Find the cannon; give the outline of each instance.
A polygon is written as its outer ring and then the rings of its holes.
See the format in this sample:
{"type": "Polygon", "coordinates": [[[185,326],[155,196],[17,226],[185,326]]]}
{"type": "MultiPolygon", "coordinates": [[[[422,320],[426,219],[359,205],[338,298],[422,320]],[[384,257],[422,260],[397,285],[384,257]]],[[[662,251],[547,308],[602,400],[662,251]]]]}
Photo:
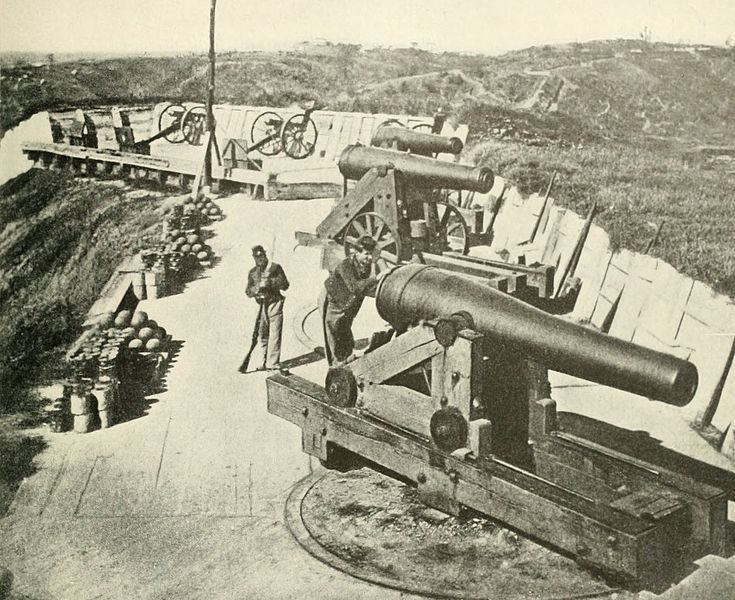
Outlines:
{"type": "Polygon", "coordinates": [[[468,277],[427,265],[405,264],[386,272],[376,291],[376,308],[388,326],[361,357],[329,370],[323,386],[291,374],[277,374],[267,379],[268,411],[301,426],[303,451],[320,459],[329,469],[368,465],[412,484],[425,504],[455,515],[467,506],[631,585],[658,589],[702,555],[726,553],[727,493],[703,468],[678,471],[603,445],[603,434],[586,438],[563,428],[551,392],[547,371],[555,370],[676,406],[688,404],[697,389],[697,370],[690,362],[615,338],[560,319],[468,277]]]}
{"type": "MultiPolygon", "coordinates": [[[[438,201],[434,192],[442,188],[489,191],[495,178],[491,169],[484,167],[472,167],[387,149],[352,145],[343,151],[338,164],[345,181],[345,194],[317,228],[316,237],[323,240],[334,240],[343,245],[346,253],[350,252],[356,240],[363,235],[370,235],[377,241],[378,269],[384,269],[397,262],[410,259],[417,250],[439,254],[450,249],[464,255],[468,252],[470,233],[464,218],[456,206],[438,201]],[[351,190],[347,190],[347,180],[359,180],[351,190]]],[[[451,141],[441,142],[451,146],[451,141]]]]}
{"type": "Polygon", "coordinates": [[[576,299],[576,293],[554,294],[555,265],[520,265],[499,261],[467,256],[472,241],[486,243],[485,235],[472,232],[482,228],[473,215],[479,211],[462,209],[442,196],[442,190],[461,190],[486,193],[493,187],[494,175],[490,168],[468,166],[413,154],[413,141],[420,140],[419,148],[433,152],[459,149],[461,142],[456,138],[444,137],[389,125],[379,127],[373,141],[382,143],[395,140],[410,148],[412,153],[389,149],[357,145],[349,146],[342,152],[338,165],[345,182],[343,197],[316,229],[315,234],[297,232],[297,240],[304,245],[342,246],[344,253],[348,256],[357,239],[367,234],[376,240],[375,270],[379,272],[400,263],[415,260],[482,279],[490,285],[556,313],[568,311],[576,299]],[[473,219],[473,227],[469,227],[465,214],[473,219]],[[348,181],[356,181],[353,187],[348,189],[348,181]]]}
{"type": "Polygon", "coordinates": [[[400,151],[410,151],[414,154],[429,156],[434,156],[441,153],[460,154],[464,146],[462,141],[456,137],[448,137],[392,125],[378,127],[371,140],[371,146],[394,149],[400,151]]]}

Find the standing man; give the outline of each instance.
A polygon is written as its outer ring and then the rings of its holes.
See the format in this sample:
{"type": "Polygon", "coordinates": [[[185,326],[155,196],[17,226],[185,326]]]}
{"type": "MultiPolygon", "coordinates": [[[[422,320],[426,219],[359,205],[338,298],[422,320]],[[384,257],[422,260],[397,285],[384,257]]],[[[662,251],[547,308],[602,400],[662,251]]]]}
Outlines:
{"type": "Polygon", "coordinates": [[[325,282],[326,294],[322,313],[324,326],[326,355],[329,365],[340,364],[352,358],[355,342],[351,328],[354,320],[362,305],[365,296],[375,289],[379,278],[371,276],[371,270],[376,243],[374,239],[368,236],[363,236],[358,240],[353,255],[342,260],[325,282]]]}
{"type": "MultiPolygon", "coordinates": [[[[256,327],[262,351],[262,366],[256,370],[280,369],[280,359],[283,317],[284,298],[281,292],[288,289],[289,283],[283,270],[279,264],[269,261],[264,248],[260,245],[256,245],[251,250],[256,265],[249,271],[246,292],[247,296],[255,299],[260,306],[256,327]]],[[[253,346],[255,343],[255,331],[254,336],[253,346]]]]}

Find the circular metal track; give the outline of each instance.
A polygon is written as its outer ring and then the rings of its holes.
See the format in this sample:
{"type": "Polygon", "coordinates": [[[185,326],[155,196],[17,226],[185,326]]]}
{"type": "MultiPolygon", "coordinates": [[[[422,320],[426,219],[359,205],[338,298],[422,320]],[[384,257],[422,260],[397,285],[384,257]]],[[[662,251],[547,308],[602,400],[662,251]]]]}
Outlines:
{"type": "MultiPolygon", "coordinates": [[[[318,493],[318,489],[330,478],[342,477],[334,472],[317,471],[296,483],[287,497],[284,508],[284,518],[287,528],[301,547],[312,556],[324,564],[365,582],[406,593],[428,597],[458,600],[508,600],[508,590],[498,590],[497,594],[479,593],[470,589],[459,589],[451,587],[438,588],[434,585],[430,585],[420,577],[414,578],[397,578],[388,571],[382,571],[351,557],[351,547],[346,535],[345,540],[348,544],[336,548],[324,538],[321,528],[326,527],[323,519],[310,518],[310,513],[306,506],[308,498],[311,494],[318,493]]],[[[592,581],[581,589],[573,589],[561,594],[533,594],[534,598],[549,600],[577,600],[595,598],[610,598],[621,589],[592,581]]],[[[521,586],[512,593],[513,600],[529,597],[521,586]]],[[[364,496],[357,496],[354,504],[360,505],[364,500],[364,496]]],[[[533,582],[539,576],[534,570],[529,576],[533,582]]],[[[364,493],[369,494],[371,489],[367,486],[364,493]]],[[[338,514],[335,520],[346,518],[338,514]]],[[[489,573],[485,577],[497,576],[497,574],[489,573]]],[[[545,564],[538,567],[543,570],[545,564]]],[[[354,549],[359,552],[360,547],[354,549]]]]}
{"type": "Polygon", "coordinates": [[[269,141],[258,147],[258,151],[265,156],[274,156],[282,150],[281,131],[284,123],[282,118],[278,113],[271,111],[266,111],[257,116],[251,125],[250,137],[253,144],[260,144],[264,139],[269,139],[269,141]]]}
{"type": "Polygon", "coordinates": [[[343,240],[346,255],[349,256],[360,238],[367,235],[376,241],[376,247],[374,251],[373,275],[393,267],[401,254],[401,247],[400,240],[394,233],[385,221],[377,212],[364,212],[357,215],[350,221],[345,229],[343,240]],[[383,251],[396,258],[392,261],[383,255],[383,251]]]}

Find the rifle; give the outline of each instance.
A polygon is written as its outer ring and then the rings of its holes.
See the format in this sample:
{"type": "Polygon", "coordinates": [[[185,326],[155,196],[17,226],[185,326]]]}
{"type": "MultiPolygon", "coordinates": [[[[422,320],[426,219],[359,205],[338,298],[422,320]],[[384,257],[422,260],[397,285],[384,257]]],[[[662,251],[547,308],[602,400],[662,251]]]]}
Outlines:
{"type": "Polygon", "coordinates": [[[260,324],[265,303],[260,304],[254,327],[251,340],[251,345],[243,361],[238,370],[242,373],[246,373],[248,368],[251,356],[258,342],[260,324]]]}

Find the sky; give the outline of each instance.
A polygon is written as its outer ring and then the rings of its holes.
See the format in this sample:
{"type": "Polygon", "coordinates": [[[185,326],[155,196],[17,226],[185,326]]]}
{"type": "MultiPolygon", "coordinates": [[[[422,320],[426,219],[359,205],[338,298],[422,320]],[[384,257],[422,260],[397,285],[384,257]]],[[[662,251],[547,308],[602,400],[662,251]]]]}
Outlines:
{"type": "MultiPolygon", "coordinates": [[[[639,38],[646,29],[652,41],[735,45],[735,0],[257,0],[217,0],[216,21],[216,45],[218,50],[263,50],[288,49],[302,41],[322,39],[327,41],[375,46],[407,47],[413,44],[425,49],[494,54],[535,45],[617,38],[639,38]]],[[[14,51],[51,53],[84,52],[118,53],[206,51],[208,44],[208,24],[210,0],[0,0],[0,52],[14,51]]]]}

